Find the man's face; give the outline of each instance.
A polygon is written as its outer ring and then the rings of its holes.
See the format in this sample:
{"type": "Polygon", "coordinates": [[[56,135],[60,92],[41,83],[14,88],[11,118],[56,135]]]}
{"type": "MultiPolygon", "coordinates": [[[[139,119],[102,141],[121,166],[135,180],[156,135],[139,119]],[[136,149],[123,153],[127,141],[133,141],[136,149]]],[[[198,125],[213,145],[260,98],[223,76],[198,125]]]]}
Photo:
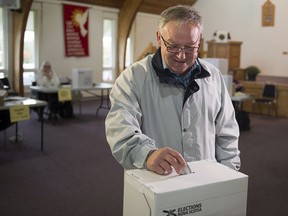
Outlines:
{"type": "Polygon", "coordinates": [[[168,22],[160,31],[162,32],[157,32],[157,38],[158,44],[161,48],[161,52],[162,58],[164,62],[169,68],[172,72],[179,74],[184,74],[195,62],[197,58],[201,40],[201,33],[199,28],[190,24],[192,23],[183,24],[179,26],[176,21],[168,22]]]}

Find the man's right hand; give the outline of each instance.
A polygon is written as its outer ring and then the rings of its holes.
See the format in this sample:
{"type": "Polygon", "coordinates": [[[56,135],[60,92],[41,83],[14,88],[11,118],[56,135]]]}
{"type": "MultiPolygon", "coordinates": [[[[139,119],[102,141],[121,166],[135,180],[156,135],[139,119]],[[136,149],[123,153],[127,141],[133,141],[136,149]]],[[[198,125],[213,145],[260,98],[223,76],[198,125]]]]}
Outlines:
{"type": "Polygon", "coordinates": [[[172,173],[173,169],[172,168],[179,174],[181,174],[181,170],[186,166],[186,162],[183,157],[180,153],[168,147],[164,147],[156,150],[149,155],[146,161],[146,168],[149,170],[156,172],[156,173],[161,175],[168,174],[172,173]]]}

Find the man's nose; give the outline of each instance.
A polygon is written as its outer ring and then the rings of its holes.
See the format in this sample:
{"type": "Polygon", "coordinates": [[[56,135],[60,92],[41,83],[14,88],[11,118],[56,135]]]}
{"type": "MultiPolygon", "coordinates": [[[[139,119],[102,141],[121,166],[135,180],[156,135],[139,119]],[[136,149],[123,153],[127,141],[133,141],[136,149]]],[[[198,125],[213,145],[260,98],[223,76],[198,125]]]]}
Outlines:
{"type": "Polygon", "coordinates": [[[181,59],[181,60],[186,58],[186,55],[185,50],[180,50],[182,51],[178,52],[176,56],[179,58],[177,59],[181,59]]]}

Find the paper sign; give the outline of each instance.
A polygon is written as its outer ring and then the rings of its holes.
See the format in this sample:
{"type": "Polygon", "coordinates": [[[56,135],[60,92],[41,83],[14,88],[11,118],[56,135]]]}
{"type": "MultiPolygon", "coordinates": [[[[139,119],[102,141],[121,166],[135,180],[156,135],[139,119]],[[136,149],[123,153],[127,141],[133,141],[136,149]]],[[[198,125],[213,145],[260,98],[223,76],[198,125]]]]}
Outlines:
{"type": "Polygon", "coordinates": [[[58,91],[58,101],[62,102],[65,101],[71,101],[72,99],[71,89],[69,88],[59,88],[58,91]]]}
{"type": "Polygon", "coordinates": [[[16,122],[30,119],[30,110],[28,105],[19,105],[15,106],[11,106],[9,109],[10,115],[10,121],[12,122],[16,122]]]}

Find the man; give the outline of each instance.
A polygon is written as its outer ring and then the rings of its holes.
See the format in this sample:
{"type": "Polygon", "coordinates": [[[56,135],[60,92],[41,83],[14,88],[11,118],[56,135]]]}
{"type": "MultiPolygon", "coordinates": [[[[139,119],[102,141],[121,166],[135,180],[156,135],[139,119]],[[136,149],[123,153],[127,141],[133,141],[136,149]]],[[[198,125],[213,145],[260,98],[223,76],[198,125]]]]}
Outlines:
{"type": "Polygon", "coordinates": [[[144,59],[131,65],[123,71],[116,81],[110,94],[111,108],[106,119],[106,135],[113,154],[116,159],[125,169],[146,168],[159,174],[170,174],[173,169],[180,174],[187,162],[199,160],[211,160],[219,162],[237,170],[240,168],[240,162],[238,146],[239,129],[235,117],[234,109],[228,92],[219,70],[210,64],[198,58],[198,53],[203,29],[201,16],[189,6],[179,5],[167,9],[162,13],[158,24],[157,39],[159,48],[154,55],[149,55],[144,59]]]}

